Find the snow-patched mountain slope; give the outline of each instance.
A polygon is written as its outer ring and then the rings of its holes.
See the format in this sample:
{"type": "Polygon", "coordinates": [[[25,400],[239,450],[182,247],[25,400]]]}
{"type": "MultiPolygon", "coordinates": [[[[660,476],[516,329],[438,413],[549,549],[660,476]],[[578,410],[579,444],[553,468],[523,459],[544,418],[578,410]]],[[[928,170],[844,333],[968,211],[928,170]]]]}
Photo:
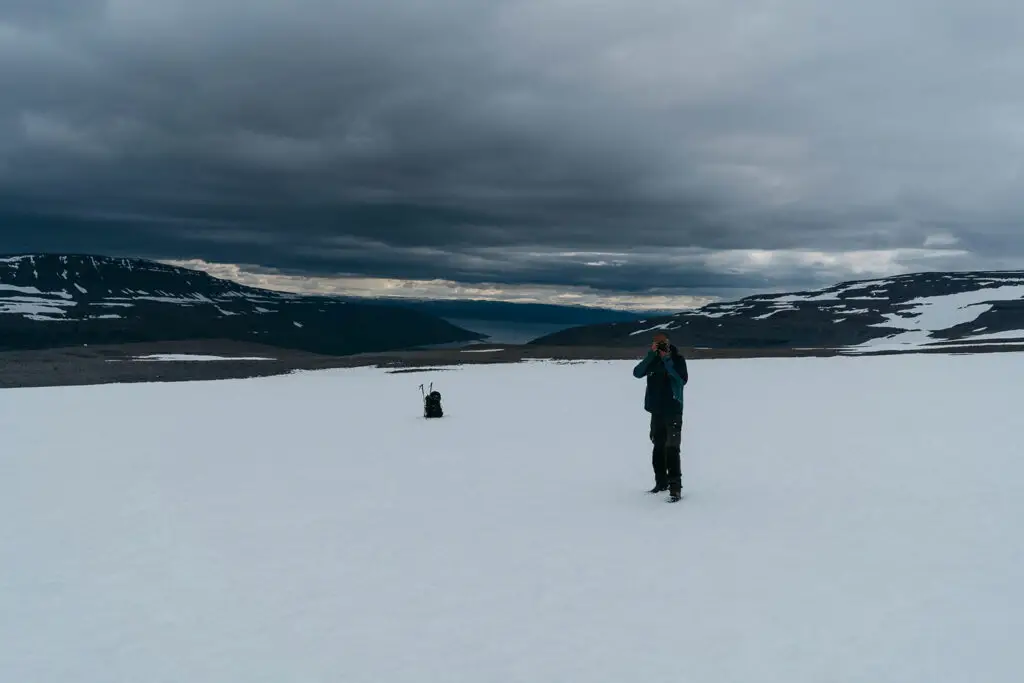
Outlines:
{"type": "Polygon", "coordinates": [[[97,343],[115,343],[203,338],[235,339],[326,353],[376,351],[478,339],[477,335],[431,315],[392,306],[380,306],[252,288],[200,272],[146,260],[79,255],[25,255],[0,258],[0,349],[19,349],[97,343]]]}
{"type": "Polygon", "coordinates": [[[538,344],[645,344],[643,337],[658,329],[668,332],[683,345],[718,348],[813,347],[856,347],[861,350],[892,348],[916,349],[954,340],[962,342],[1019,339],[1024,340],[1024,271],[955,273],[923,273],[843,283],[818,290],[793,293],[755,295],[731,302],[709,304],[699,309],[633,323],[621,323],[573,328],[534,341],[538,344]]]}
{"type": "Polygon", "coordinates": [[[0,681],[40,683],[150,681],[201,683],[305,682],[414,683],[660,682],[737,683],[1017,683],[1021,674],[1020,634],[1024,631],[1024,534],[1024,469],[1017,426],[1024,354],[692,361],[683,438],[686,498],[676,506],[642,492],[652,483],[643,382],[631,377],[632,362],[471,366],[412,376],[368,368],[235,381],[0,391],[0,681]],[[420,381],[442,390],[447,416],[437,422],[421,419],[420,381]]]}

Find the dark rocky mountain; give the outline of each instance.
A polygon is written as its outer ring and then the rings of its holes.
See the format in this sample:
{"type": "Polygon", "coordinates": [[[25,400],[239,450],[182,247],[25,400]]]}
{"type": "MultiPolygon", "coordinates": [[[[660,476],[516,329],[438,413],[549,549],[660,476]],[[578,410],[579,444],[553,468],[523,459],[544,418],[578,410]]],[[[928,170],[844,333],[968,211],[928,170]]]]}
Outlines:
{"type": "Polygon", "coordinates": [[[864,351],[921,349],[949,343],[994,344],[1024,339],[1024,271],[921,273],[878,279],[845,282],[819,290],[781,294],[755,295],[731,302],[709,304],[699,309],[638,321],[575,327],[536,339],[532,344],[594,346],[647,345],[654,330],[664,330],[678,346],[729,349],[814,348],[838,348],[864,351]]]}
{"type": "Polygon", "coordinates": [[[0,258],[0,350],[38,349],[87,344],[114,344],[199,339],[223,339],[252,342],[325,354],[344,354],[401,349],[481,339],[480,335],[424,312],[398,307],[344,301],[329,297],[292,294],[248,287],[204,273],[145,260],[82,255],[23,255],[0,258]]]}

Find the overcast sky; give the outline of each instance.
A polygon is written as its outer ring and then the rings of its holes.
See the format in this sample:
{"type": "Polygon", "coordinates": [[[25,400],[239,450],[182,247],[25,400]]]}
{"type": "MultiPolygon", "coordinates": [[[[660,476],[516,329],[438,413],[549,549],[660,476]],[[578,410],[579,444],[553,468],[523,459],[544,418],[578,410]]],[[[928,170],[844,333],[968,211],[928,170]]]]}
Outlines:
{"type": "Polygon", "coordinates": [[[688,297],[744,295],[753,290],[807,288],[846,279],[920,270],[1024,267],[1024,2],[986,0],[861,0],[841,3],[816,0],[549,0],[496,2],[481,0],[0,0],[0,251],[83,251],[183,261],[272,283],[277,274],[310,278],[311,288],[448,291],[583,296],[589,301],[691,301],[688,297]]]}

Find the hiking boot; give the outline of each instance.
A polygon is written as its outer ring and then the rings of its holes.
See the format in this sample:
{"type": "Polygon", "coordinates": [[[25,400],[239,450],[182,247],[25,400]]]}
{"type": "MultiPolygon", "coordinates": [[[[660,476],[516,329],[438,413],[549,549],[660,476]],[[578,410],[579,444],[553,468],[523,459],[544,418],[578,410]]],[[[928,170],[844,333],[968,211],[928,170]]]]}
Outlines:
{"type": "Polygon", "coordinates": [[[656,483],[654,487],[647,492],[653,494],[662,492],[668,490],[668,485],[666,484],[656,483]]]}

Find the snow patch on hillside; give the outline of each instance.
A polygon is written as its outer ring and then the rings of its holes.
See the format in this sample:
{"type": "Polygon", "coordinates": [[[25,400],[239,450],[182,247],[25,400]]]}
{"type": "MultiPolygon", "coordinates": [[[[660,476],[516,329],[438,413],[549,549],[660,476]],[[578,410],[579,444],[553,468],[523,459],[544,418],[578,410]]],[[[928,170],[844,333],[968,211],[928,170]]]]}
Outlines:
{"type": "Polygon", "coordinates": [[[871,326],[900,329],[900,333],[868,341],[854,348],[872,348],[882,346],[893,348],[902,347],[918,347],[936,341],[932,333],[972,322],[982,314],[992,309],[993,303],[997,301],[1017,300],[1024,297],[1024,285],[1009,285],[1001,287],[988,288],[946,295],[914,299],[901,306],[897,312],[885,314],[886,321],[871,326]]]}
{"type": "Polygon", "coordinates": [[[976,341],[999,340],[1019,340],[1024,339],[1024,330],[1010,330],[998,332],[978,334],[965,337],[960,340],[970,342],[976,341]]]}
{"type": "MultiPolygon", "coordinates": [[[[840,295],[868,289],[874,287],[883,287],[892,283],[885,280],[875,280],[851,283],[843,287],[831,287],[801,294],[790,294],[776,297],[775,300],[782,303],[810,302],[839,300],[848,298],[840,295]]],[[[874,290],[884,296],[886,290],[874,290]]],[[[875,297],[863,297],[869,299],[875,297]]]]}
{"type": "Polygon", "coordinates": [[[11,296],[9,297],[0,297],[0,313],[12,313],[19,314],[34,320],[45,320],[50,321],[63,320],[66,313],[66,308],[75,304],[70,302],[34,297],[11,296]]]}
{"type": "Polygon", "coordinates": [[[668,322],[659,324],[649,327],[640,329],[630,333],[630,336],[633,336],[653,332],[657,330],[667,331],[675,329],[679,327],[673,320],[668,322]]]}
{"type": "Polygon", "coordinates": [[[6,284],[0,284],[0,291],[12,291],[27,294],[32,294],[41,295],[42,293],[38,288],[30,286],[27,287],[23,286],[18,286],[6,284]]]}

